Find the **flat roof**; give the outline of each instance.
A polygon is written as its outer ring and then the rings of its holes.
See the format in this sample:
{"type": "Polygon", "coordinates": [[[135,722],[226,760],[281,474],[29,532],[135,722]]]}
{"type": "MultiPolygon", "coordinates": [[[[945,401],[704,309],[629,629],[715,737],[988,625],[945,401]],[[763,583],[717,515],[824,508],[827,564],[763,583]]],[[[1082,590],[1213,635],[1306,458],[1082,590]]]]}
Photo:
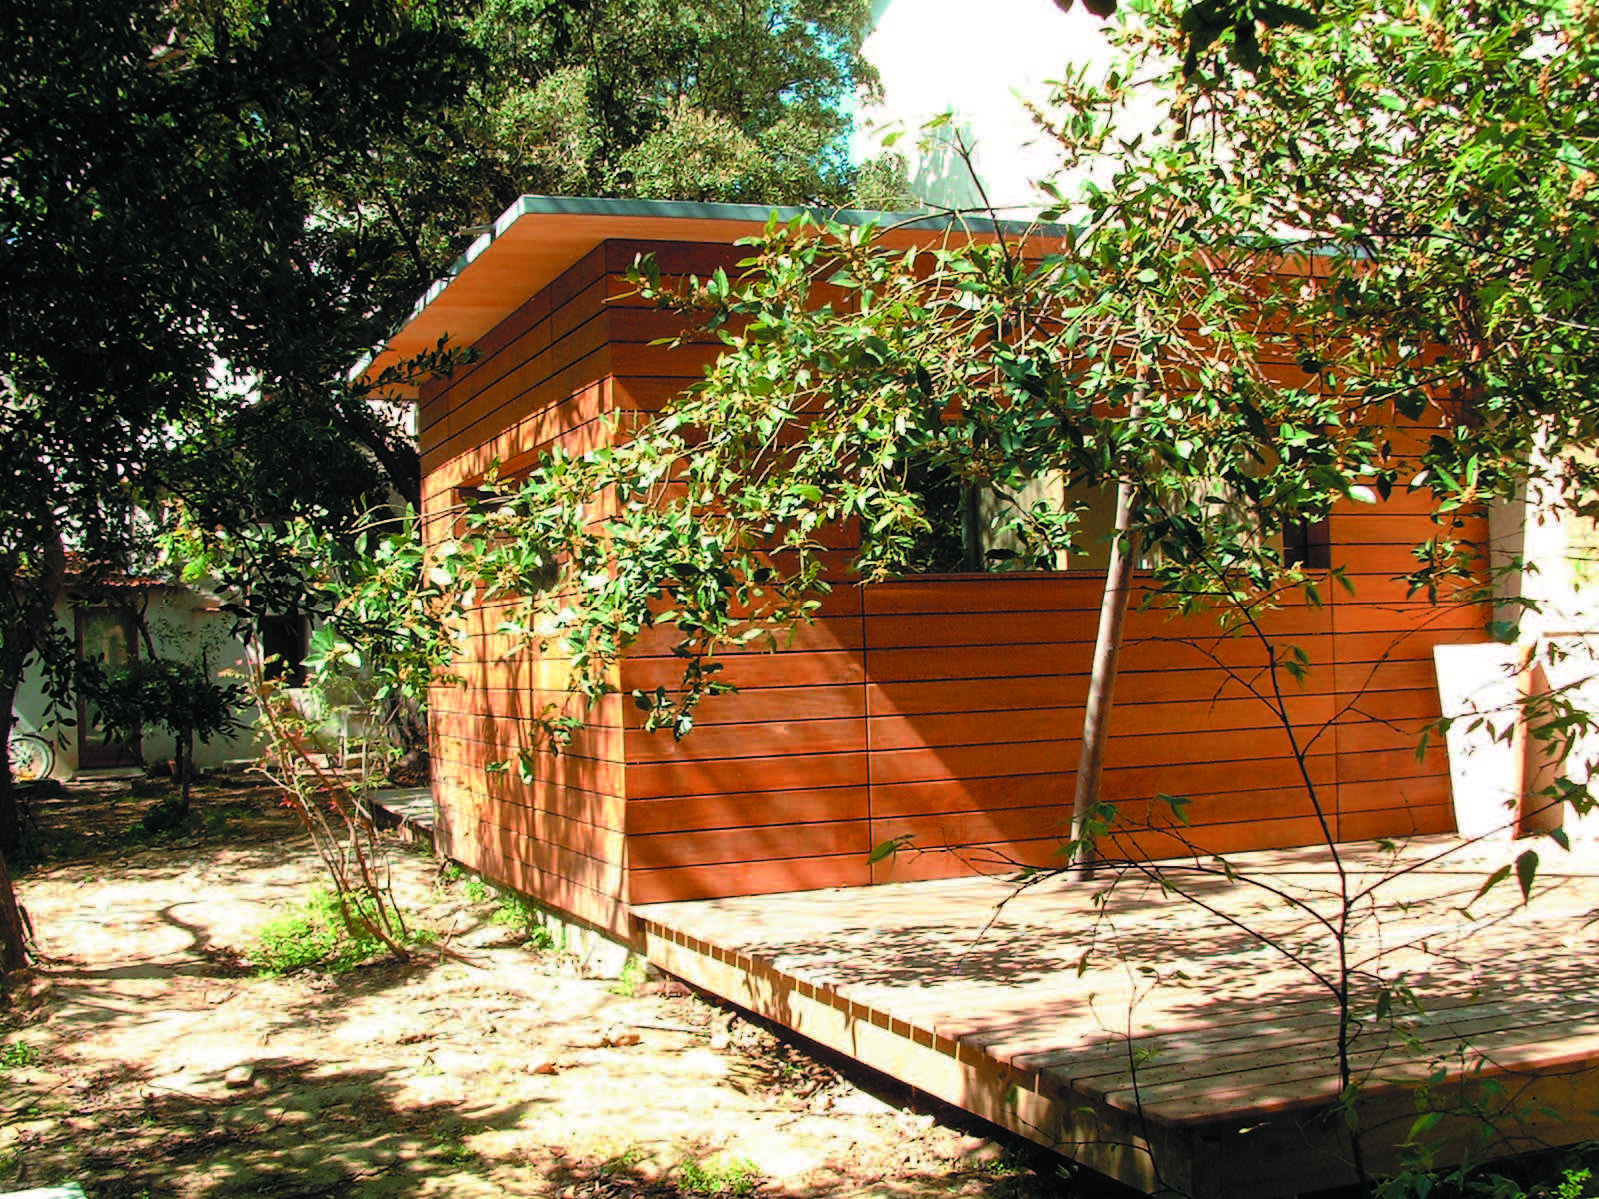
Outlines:
{"type": "MultiPolygon", "coordinates": [[[[382,371],[435,348],[443,338],[453,347],[470,347],[524,303],[605,240],[667,241],[729,244],[762,232],[771,221],[788,222],[805,215],[853,226],[877,223],[888,246],[907,246],[927,242],[929,234],[953,233],[978,237],[1003,232],[1019,235],[1040,230],[1037,224],[944,214],[906,213],[732,204],[528,195],[513,203],[417,302],[411,314],[377,352],[351,370],[351,378],[371,382],[382,371]]],[[[383,394],[397,398],[415,396],[415,386],[385,388],[383,394]]]]}

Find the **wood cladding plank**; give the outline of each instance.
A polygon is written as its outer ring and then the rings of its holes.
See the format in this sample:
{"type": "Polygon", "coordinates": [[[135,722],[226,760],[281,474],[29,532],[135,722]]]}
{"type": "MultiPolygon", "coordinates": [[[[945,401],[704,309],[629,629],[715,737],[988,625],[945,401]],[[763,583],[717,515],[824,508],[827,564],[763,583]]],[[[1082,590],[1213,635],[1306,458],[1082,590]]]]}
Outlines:
{"type": "Polygon", "coordinates": [[[1103,582],[1085,574],[1033,573],[1000,575],[996,574],[933,578],[917,578],[873,584],[862,589],[867,616],[891,614],[965,614],[986,615],[1009,612],[1073,611],[1098,612],[1103,582]]]}
{"type": "Polygon", "coordinates": [[[675,741],[670,731],[647,732],[636,728],[628,728],[624,739],[628,765],[752,758],[762,759],[798,754],[803,755],[866,751],[866,733],[863,722],[857,717],[837,720],[773,721],[752,725],[730,725],[697,727],[684,739],[675,741]]]}
{"type": "MultiPolygon", "coordinates": [[[[565,754],[557,757],[542,752],[531,759],[532,781],[558,787],[569,787],[597,793],[619,795],[623,793],[624,770],[621,764],[580,758],[565,754]]],[[[442,760],[470,771],[482,772],[495,755],[475,743],[447,742],[440,747],[445,751],[439,755],[442,760]]]]}
{"type": "MultiPolygon", "coordinates": [[[[864,691],[870,716],[899,715],[909,717],[933,713],[956,714],[966,711],[1001,711],[1048,707],[1065,707],[1080,704],[1086,691],[1086,675],[1032,675],[987,680],[976,685],[965,679],[907,679],[894,682],[868,681],[864,691]]],[[[1201,670],[1129,674],[1117,679],[1117,711],[1147,703],[1178,703],[1198,705],[1244,699],[1259,703],[1239,680],[1201,670]]],[[[1308,688],[1307,693],[1316,694],[1318,689],[1308,688]]]]}
{"type": "MultiPolygon", "coordinates": [[[[807,650],[784,654],[749,654],[728,661],[722,674],[724,680],[741,688],[762,689],[863,683],[865,676],[863,657],[859,651],[833,651],[807,650]]],[[[658,685],[673,689],[681,683],[684,663],[680,659],[664,658],[626,659],[622,667],[622,686],[624,690],[642,689],[653,691],[658,685]]]]}
{"type": "Polygon", "coordinates": [[[477,840],[487,851],[498,853],[503,860],[518,861],[547,874],[558,875],[591,890],[602,892],[620,891],[624,884],[621,858],[606,858],[589,855],[569,846],[540,841],[504,827],[480,819],[476,833],[477,840]]]}
{"type": "MultiPolygon", "coordinates": [[[[466,714],[443,711],[437,713],[434,724],[435,735],[445,742],[476,745],[499,757],[512,756],[535,742],[535,729],[528,719],[491,710],[480,709],[466,714]]],[[[620,728],[595,721],[576,731],[565,752],[574,758],[619,763],[623,762],[624,736],[620,728]]]]}
{"type": "Polygon", "coordinates": [[[625,834],[619,830],[567,820],[552,813],[497,806],[491,812],[492,818],[481,818],[479,822],[479,839],[489,838],[488,829],[494,830],[493,837],[513,837],[517,846],[557,847],[561,850],[597,861],[620,861],[624,851],[625,834]]]}
{"type": "Polygon", "coordinates": [[[612,274],[624,276],[640,256],[650,256],[663,276],[704,275],[719,269],[735,271],[738,262],[749,255],[749,248],[721,243],[703,243],[674,240],[618,239],[606,240],[602,246],[604,268],[612,274]]]}
{"type": "MultiPolygon", "coordinates": [[[[800,652],[839,650],[857,651],[862,647],[864,635],[860,619],[854,615],[835,618],[824,618],[788,629],[772,629],[770,638],[760,637],[745,646],[731,646],[719,652],[718,657],[725,659],[743,658],[761,654],[791,654],[800,652]]],[[[683,640],[684,634],[673,625],[657,625],[642,632],[629,651],[630,660],[667,657],[672,659],[672,647],[683,640]]]]}
{"type": "Polygon", "coordinates": [[[712,796],[763,790],[772,792],[864,786],[867,781],[867,756],[864,752],[766,758],[749,758],[709,761],[679,761],[630,765],[625,773],[628,800],[671,798],[696,795],[712,796]]]}
{"type": "Polygon", "coordinates": [[[562,822],[550,828],[581,825],[623,832],[627,817],[625,801],[620,797],[568,787],[523,783],[518,779],[495,788],[485,786],[486,776],[460,771],[454,784],[456,796],[466,800],[474,814],[480,811],[491,811],[495,820],[531,835],[543,835],[536,831],[547,816],[562,822]]]}
{"type": "Polygon", "coordinates": [[[553,364],[535,385],[502,402],[502,419],[477,421],[452,435],[424,457],[424,470],[432,470],[446,462],[457,461],[465,473],[485,471],[492,460],[504,461],[514,455],[535,452],[554,443],[572,448],[584,441],[601,444],[592,437],[592,431],[603,427],[594,421],[574,426],[574,430],[557,437],[548,436],[546,411],[586,389],[597,387],[610,371],[612,350],[604,343],[584,357],[568,363],[553,364]],[[577,431],[589,430],[591,435],[579,440],[577,431]]]}
{"type": "MultiPolygon", "coordinates": [[[[785,721],[820,721],[857,720],[865,715],[865,696],[863,685],[842,683],[835,685],[822,684],[800,687],[742,688],[736,692],[704,698],[695,713],[696,736],[701,730],[785,721]]],[[[644,715],[635,709],[626,714],[630,727],[637,727],[644,715]]]]}
{"type": "Polygon", "coordinates": [[[721,863],[705,866],[633,871],[629,876],[630,901],[640,904],[687,899],[706,899],[732,895],[743,895],[865,885],[872,881],[866,854],[854,852],[827,857],[807,857],[748,863],[721,863]]]}
{"type": "Polygon", "coordinates": [[[629,836],[630,870],[646,870],[734,863],[781,862],[797,859],[855,854],[867,855],[871,848],[868,821],[861,819],[832,822],[819,821],[780,826],[765,825],[740,829],[701,830],[629,836]]]}
{"type": "MultiPolygon", "coordinates": [[[[1029,742],[1005,741],[873,751],[872,780],[880,785],[941,779],[1051,773],[1076,768],[1080,730],[1064,730],[1060,736],[1029,742]]],[[[1230,768],[1236,777],[1273,769],[1278,761],[1291,759],[1289,737],[1281,728],[1260,728],[1232,734],[1205,732],[1145,735],[1113,732],[1106,750],[1106,768],[1162,770],[1187,778],[1199,766],[1230,768]]],[[[1325,757],[1336,752],[1331,738],[1324,738],[1310,749],[1310,757],[1325,757]]],[[[1179,784],[1175,776],[1166,791],[1179,784]]],[[[1387,742],[1378,748],[1392,748],[1387,742]]]]}
{"type": "Polygon", "coordinates": [[[813,788],[784,792],[758,791],[663,799],[630,801],[626,807],[627,832],[640,835],[701,830],[740,830],[814,822],[858,821],[868,818],[868,793],[865,786],[829,788],[813,788]]]}
{"type": "MultiPolygon", "coordinates": [[[[1034,708],[962,711],[908,716],[897,714],[872,717],[867,723],[872,751],[983,744],[1016,744],[1076,739],[1082,730],[1082,686],[1057,694],[1062,703],[1034,708]]],[[[1207,734],[1280,728],[1277,715],[1267,704],[1250,696],[1209,703],[1175,702],[1116,705],[1110,716],[1111,736],[1122,739],[1173,734],[1207,734]]],[[[1296,727],[1310,736],[1336,714],[1335,698],[1328,694],[1288,696],[1288,712],[1296,727]]]]}

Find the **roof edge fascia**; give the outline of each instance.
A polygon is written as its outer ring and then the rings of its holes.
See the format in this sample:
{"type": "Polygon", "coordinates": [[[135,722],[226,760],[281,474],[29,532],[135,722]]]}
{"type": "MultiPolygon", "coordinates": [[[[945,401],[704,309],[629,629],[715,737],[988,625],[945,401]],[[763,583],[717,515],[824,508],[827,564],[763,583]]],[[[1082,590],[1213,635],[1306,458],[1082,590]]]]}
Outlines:
{"type": "MultiPolygon", "coordinates": [[[[972,238],[1033,235],[1060,227],[957,212],[899,212],[811,207],[524,195],[507,208],[418,299],[410,314],[379,348],[352,367],[349,378],[372,386],[386,370],[441,347],[468,348],[595,247],[609,240],[653,240],[731,244],[759,233],[772,223],[785,224],[804,217],[855,227],[877,226],[909,245],[929,235],[954,234],[972,238]]],[[[384,398],[413,399],[421,383],[408,379],[379,386],[376,393],[384,398]]]]}

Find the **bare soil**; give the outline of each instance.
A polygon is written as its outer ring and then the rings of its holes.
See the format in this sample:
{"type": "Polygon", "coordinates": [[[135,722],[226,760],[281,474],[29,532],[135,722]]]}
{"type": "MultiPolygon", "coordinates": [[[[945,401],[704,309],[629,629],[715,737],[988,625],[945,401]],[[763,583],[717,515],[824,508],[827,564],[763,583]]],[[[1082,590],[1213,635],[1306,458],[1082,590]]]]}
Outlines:
{"type": "Polygon", "coordinates": [[[952,1195],[1009,1197],[1081,1193],[1058,1173],[1059,1161],[994,1139],[993,1131],[839,1062],[827,1063],[666,979],[631,987],[583,976],[558,954],[535,951],[495,919],[496,901],[425,854],[394,846],[394,893],[408,917],[471,960],[424,952],[411,961],[377,960],[347,972],[263,977],[250,962],[255,935],[265,922],[299,904],[320,881],[312,847],[268,788],[201,786],[189,829],[156,841],[128,832],[161,794],[125,781],[71,785],[63,795],[34,801],[42,861],[20,872],[19,894],[37,933],[40,964],[9,981],[9,1006],[0,1011],[0,1190],[79,1182],[91,1197],[535,1195],[568,1199],[749,1193],[803,1197],[952,1195]]]}

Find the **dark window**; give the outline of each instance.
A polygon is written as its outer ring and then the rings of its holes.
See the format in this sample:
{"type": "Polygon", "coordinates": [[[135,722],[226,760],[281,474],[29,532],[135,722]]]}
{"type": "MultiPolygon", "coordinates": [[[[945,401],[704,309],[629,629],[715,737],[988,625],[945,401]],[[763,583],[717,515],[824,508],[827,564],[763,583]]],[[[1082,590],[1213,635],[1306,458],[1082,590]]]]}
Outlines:
{"type": "Polygon", "coordinates": [[[1330,521],[1323,519],[1316,521],[1287,523],[1284,528],[1283,539],[1283,563],[1288,566],[1299,566],[1309,569],[1331,569],[1330,521]]]}

